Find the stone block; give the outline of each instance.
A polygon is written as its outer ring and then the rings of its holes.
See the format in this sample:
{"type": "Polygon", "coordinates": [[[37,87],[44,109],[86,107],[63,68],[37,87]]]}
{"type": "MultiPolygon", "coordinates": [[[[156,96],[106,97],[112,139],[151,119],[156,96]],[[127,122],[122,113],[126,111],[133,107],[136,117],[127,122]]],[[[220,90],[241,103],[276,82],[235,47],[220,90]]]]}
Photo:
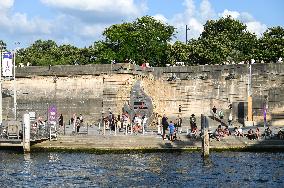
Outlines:
{"type": "Polygon", "coordinates": [[[258,124],[254,121],[245,121],[244,124],[245,128],[246,127],[256,126],[258,124]]]}

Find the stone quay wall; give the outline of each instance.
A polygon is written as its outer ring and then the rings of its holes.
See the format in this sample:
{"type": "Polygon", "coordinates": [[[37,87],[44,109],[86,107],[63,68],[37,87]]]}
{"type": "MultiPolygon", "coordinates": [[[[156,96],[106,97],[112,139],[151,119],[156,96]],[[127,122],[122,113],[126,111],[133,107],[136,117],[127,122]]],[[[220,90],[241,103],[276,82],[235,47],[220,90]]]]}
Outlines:
{"type": "MultiPolygon", "coordinates": [[[[210,109],[215,105],[218,109],[222,109],[228,114],[228,104],[233,103],[234,120],[246,119],[246,115],[248,80],[249,66],[244,64],[232,65],[215,65],[184,67],[159,67],[142,69],[141,67],[128,64],[115,64],[113,65],[87,65],[65,66],[37,67],[22,67],[16,69],[17,107],[17,117],[21,120],[23,113],[34,111],[39,116],[47,117],[47,110],[50,105],[56,105],[59,114],[63,113],[65,124],[71,118],[73,113],[83,114],[85,118],[85,122],[92,123],[96,122],[111,108],[115,114],[121,113],[123,105],[129,101],[131,89],[136,80],[141,80],[141,86],[149,97],[151,97],[155,113],[173,116],[181,115],[188,118],[192,113],[199,114],[210,114],[210,109]],[[181,104],[181,113],[178,109],[181,104]]],[[[284,64],[252,64],[252,87],[253,109],[254,121],[262,122],[262,111],[264,104],[268,104],[268,119],[273,120],[273,123],[283,123],[284,115],[284,64]]],[[[3,82],[3,119],[13,118],[13,81],[6,79],[3,82]]]]}

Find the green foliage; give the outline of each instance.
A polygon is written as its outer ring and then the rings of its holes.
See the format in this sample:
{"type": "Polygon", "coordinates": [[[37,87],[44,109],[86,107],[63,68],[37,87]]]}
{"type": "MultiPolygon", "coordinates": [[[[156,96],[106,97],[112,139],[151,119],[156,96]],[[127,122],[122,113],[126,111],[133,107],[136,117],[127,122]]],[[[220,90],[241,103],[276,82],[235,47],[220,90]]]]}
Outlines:
{"type": "Polygon", "coordinates": [[[0,50],[5,50],[7,46],[5,42],[1,40],[0,41],[0,47],[1,49],[0,50]]]}
{"type": "MultiPolygon", "coordinates": [[[[147,62],[154,66],[164,65],[167,56],[166,51],[168,47],[168,44],[172,38],[174,33],[174,27],[165,24],[149,16],[145,16],[136,20],[132,23],[128,23],[118,24],[112,26],[106,29],[102,34],[107,38],[104,42],[104,46],[108,53],[106,54],[112,56],[115,54],[115,60],[119,62],[123,62],[130,59],[134,61],[139,64],[147,62]]],[[[111,58],[109,57],[103,57],[106,59],[111,58]]]]}
{"type": "Polygon", "coordinates": [[[204,26],[204,30],[198,40],[194,40],[190,41],[189,45],[191,50],[189,61],[198,64],[221,64],[225,62],[239,62],[243,60],[249,60],[252,56],[252,52],[256,47],[257,39],[255,35],[248,32],[245,25],[239,21],[235,20],[230,17],[222,18],[218,20],[212,20],[208,21],[204,26]]]}
{"type": "Polygon", "coordinates": [[[69,45],[71,44],[58,46],[54,41],[50,40],[44,41],[40,40],[36,40],[29,48],[23,49],[18,50],[17,60],[15,61],[19,64],[20,63],[26,64],[29,62],[31,65],[36,66],[58,65],[62,65],[87,64],[92,63],[91,58],[93,55],[91,48],[78,48],[71,45],[69,45]]]}
{"type": "Polygon", "coordinates": [[[266,62],[277,62],[280,57],[284,58],[284,29],[281,27],[280,26],[276,27],[270,28],[264,32],[263,36],[259,41],[257,54],[258,56],[258,60],[263,60],[266,62]]]}

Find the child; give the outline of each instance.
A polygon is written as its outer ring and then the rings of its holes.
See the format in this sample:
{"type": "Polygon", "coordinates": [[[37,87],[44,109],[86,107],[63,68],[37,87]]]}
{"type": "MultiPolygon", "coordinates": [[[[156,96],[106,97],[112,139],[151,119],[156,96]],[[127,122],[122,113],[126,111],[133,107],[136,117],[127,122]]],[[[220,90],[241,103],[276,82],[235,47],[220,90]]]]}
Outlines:
{"type": "Polygon", "coordinates": [[[168,127],[170,136],[170,140],[173,141],[173,139],[175,131],[175,127],[172,121],[170,121],[170,123],[168,127]]]}

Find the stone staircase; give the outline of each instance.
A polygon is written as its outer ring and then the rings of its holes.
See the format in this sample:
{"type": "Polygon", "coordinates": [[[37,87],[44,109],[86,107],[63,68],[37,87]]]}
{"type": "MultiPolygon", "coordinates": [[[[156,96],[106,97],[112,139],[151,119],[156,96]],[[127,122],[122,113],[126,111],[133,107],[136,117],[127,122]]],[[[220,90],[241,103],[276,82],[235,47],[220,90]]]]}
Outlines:
{"type": "Polygon", "coordinates": [[[103,98],[103,111],[107,112],[110,107],[112,111],[117,114],[121,113],[122,108],[124,104],[128,99],[129,101],[129,93],[133,84],[133,80],[128,77],[120,77],[116,75],[109,75],[104,77],[104,86],[102,100],[103,98]]]}
{"type": "Polygon", "coordinates": [[[271,125],[274,126],[284,126],[284,111],[278,111],[280,112],[275,113],[277,112],[272,113],[271,117],[272,121],[271,119],[271,125]]]}

